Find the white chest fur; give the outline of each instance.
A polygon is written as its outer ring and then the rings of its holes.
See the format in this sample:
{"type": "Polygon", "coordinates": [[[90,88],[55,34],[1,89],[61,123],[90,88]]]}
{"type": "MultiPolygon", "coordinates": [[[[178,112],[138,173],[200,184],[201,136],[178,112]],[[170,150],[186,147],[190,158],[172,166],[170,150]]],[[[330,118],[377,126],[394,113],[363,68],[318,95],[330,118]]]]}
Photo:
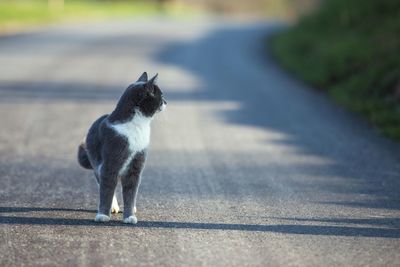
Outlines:
{"type": "Polygon", "coordinates": [[[116,124],[111,124],[111,127],[120,135],[124,136],[127,140],[130,154],[125,162],[122,167],[119,173],[122,174],[125,172],[130,163],[137,152],[140,152],[147,148],[150,142],[150,126],[151,118],[145,117],[141,112],[137,111],[134,117],[129,121],[124,123],[116,124]]]}

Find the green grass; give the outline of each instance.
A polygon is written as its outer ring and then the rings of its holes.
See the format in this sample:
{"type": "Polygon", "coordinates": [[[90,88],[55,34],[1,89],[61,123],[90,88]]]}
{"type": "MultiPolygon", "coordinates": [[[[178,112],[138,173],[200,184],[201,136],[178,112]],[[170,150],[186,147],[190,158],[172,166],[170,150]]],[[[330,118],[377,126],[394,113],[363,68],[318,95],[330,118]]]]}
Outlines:
{"type": "Polygon", "coordinates": [[[153,1],[91,1],[65,0],[64,7],[48,7],[48,0],[7,0],[9,1],[0,0],[0,32],[11,28],[45,24],[62,21],[81,20],[88,20],[109,18],[116,17],[134,17],[161,13],[174,15],[179,14],[191,13],[186,7],[168,6],[162,8],[153,1]]]}
{"type": "Polygon", "coordinates": [[[314,13],[301,19],[298,24],[286,31],[280,33],[273,39],[271,48],[273,53],[282,64],[300,78],[310,83],[319,89],[324,90],[339,103],[353,110],[364,114],[367,118],[380,132],[389,137],[400,140],[400,1],[392,0],[330,0],[314,13]]]}

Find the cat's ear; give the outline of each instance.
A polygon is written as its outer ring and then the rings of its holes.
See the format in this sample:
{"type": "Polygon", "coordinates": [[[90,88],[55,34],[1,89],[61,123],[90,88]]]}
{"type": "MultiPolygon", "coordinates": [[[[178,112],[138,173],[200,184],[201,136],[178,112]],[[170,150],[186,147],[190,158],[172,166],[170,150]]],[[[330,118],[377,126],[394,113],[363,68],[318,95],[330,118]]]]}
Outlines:
{"type": "Polygon", "coordinates": [[[147,89],[150,94],[153,94],[154,92],[154,85],[158,85],[155,83],[157,82],[158,74],[157,74],[149,80],[146,84],[145,88],[147,89]]]}
{"type": "Polygon", "coordinates": [[[158,73],[148,81],[148,84],[155,85],[157,85],[158,73]]]}
{"type": "Polygon", "coordinates": [[[138,82],[147,82],[148,81],[148,77],[147,72],[143,72],[143,73],[139,78],[137,81],[138,82]]]}

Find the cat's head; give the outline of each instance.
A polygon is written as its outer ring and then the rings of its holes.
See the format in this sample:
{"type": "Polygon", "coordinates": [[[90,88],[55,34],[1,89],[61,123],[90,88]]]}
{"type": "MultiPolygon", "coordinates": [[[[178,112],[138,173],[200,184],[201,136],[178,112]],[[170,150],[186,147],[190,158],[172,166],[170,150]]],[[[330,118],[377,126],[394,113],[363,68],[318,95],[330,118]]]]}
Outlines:
{"type": "Polygon", "coordinates": [[[163,111],[165,108],[167,103],[164,98],[161,90],[157,84],[157,80],[158,74],[149,80],[146,72],[144,72],[139,78],[136,82],[129,86],[127,90],[129,96],[134,104],[135,108],[142,113],[145,117],[153,117],[157,113],[163,111]]]}

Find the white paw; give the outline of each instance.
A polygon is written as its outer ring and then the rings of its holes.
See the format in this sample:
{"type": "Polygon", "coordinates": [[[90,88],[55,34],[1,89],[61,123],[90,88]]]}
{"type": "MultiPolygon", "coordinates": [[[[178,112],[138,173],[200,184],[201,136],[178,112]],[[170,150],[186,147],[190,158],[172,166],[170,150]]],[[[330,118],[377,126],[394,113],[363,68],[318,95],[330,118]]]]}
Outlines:
{"type": "Polygon", "coordinates": [[[137,211],[137,209],[135,205],[133,209],[134,213],[138,212],[137,211]]]}
{"type": "Polygon", "coordinates": [[[132,215],[127,218],[124,218],[123,221],[123,223],[130,224],[135,224],[137,223],[137,219],[136,216],[132,215]]]}
{"type": "Polygon", "coordinates": [[[110,219],[110,217],[106,215],[102,214],[97,214],[95,218],[95,221],[98,222],[108,222],[110,219]]]}
{"type": "Polygon", "coordinates": [[[111,212],[114,213],[119,213],[120,209],[119,204],[118,206],[118,202],[115,196],[114,195],[112,203],[112,207],[111,212]]]}

